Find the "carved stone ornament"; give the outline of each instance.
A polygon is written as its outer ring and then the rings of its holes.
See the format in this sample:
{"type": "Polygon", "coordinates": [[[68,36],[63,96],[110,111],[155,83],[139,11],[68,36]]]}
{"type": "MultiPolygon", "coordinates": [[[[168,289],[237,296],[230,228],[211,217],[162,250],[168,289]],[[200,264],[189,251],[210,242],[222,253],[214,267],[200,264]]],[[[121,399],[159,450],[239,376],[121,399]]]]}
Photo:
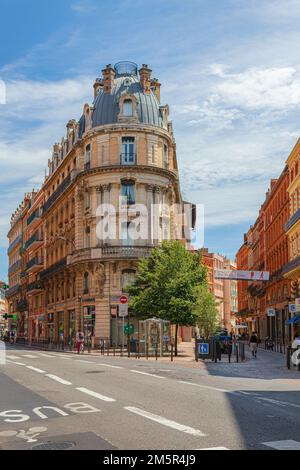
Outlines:
{"type": "Polygon", "coordinates": [[[97,290],[101,299],[102,298],[104,297],[104,287],[106,280],[105,268],[103,264],[102,263],[98,263],[95,269],[95,275],[97,290]]]}

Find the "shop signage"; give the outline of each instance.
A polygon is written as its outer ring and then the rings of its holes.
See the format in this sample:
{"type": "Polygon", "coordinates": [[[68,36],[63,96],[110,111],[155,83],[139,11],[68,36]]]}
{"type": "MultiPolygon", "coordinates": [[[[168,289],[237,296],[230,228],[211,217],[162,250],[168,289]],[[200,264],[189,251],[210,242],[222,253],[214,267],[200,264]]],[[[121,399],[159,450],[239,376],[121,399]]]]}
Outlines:
{"type": "Polygon", "coordinates": [[[128,334],[129,333],[131,335],[135,334],[134,333],[134,325],[132,324],[128,325],[130,326],[126,325],[124,327],[124,334],[128,334]]]}

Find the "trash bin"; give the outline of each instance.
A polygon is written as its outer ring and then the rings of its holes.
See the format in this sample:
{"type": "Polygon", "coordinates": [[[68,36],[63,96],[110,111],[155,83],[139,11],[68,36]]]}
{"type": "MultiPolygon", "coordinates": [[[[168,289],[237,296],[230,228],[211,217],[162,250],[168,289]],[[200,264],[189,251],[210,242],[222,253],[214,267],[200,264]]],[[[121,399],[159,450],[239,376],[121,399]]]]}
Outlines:
{"type": "Polygon", "coordinates": [[[138,340],[134,339],[131,339],[129,345],[130,343],[130,352],[135,353],[137,352],[137,344],[138,340]]]}

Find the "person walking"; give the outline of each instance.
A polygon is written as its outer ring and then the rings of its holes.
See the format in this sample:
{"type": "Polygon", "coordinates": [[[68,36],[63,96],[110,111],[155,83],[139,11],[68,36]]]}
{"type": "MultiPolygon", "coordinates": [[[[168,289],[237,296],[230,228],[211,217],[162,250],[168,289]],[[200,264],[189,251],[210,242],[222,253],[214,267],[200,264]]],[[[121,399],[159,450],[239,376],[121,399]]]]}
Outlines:
{"type": "Polygon", "coordinates": [[[79,329],[76,335],[76,344],[77,354],[80,354],[80,351],[84,343],[84,333],[81,331],[79,329]]]}
{"type": "Polygon", "coordinates": [[[253,331],[250,337],[249,342],[250,349],[252,353],[252,356],[256,358],[257,356],[258,341],[258,337],[256,331],[253,331]]]}

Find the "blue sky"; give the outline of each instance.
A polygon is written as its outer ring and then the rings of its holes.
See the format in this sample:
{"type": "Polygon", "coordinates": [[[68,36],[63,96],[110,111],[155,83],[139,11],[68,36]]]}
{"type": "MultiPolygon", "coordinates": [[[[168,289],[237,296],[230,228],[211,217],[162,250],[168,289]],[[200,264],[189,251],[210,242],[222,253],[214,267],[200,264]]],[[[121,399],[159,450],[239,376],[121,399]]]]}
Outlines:
{"type": "Polygon", "coordinates": [[[243,239],[243,233],[254,220],[269,184],[269,180],[279,174],[290,151],[299,135],[300,82],[299,33],[300,7],[298,0],[153,0],[149,3],[142,0],[51,0],[1,0],[0,31],[0,78],[6,82],[7,104],[0,106],[0,153],[1,167],[0,182],[2,203],[0,209],[0,278],[5,278],[7,269],[6,237],[10,216],[25,192],[40,186],[52,145],[64,135],[66,122],[71,118],[79,118],[85,102],[92,102],[92,82],[106,64],[126,60],[150,64],[154,76],[162,82],[162,102],[169,104],[176,138],[182,190],[186,198],[205,205],[205,243],[211,250],[221,252],[233,258],[243,239]]]}

